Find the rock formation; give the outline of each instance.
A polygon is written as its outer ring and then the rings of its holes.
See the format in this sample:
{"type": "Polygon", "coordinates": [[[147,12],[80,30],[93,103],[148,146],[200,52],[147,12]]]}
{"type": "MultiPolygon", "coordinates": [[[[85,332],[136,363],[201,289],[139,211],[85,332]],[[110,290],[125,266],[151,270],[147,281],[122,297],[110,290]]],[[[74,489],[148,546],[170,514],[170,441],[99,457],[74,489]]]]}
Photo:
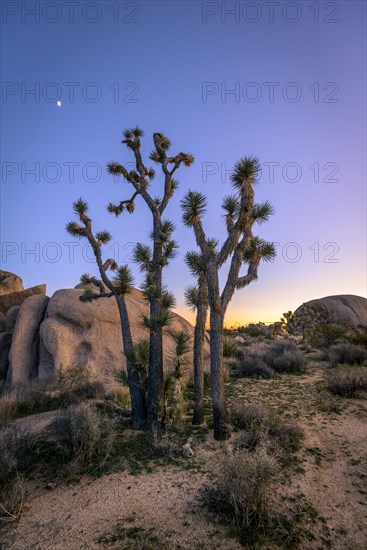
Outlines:
{"type": "Polygon", "coordinates": [[[1,312],[4,316],[8,310],[14,306],[20,306],[27,298],[36,294],[41,294],[45,295],[46,291],[46,285],[42,284],[27,289],[15,292],[7,293],[0,295],[0,314],[1,312]]]}
{"type": "Polygon", "coordinates": [[[6,294],[17,292],[24,290],[22,279],[17,275],[7,271],[0,270],[0,296],[6,294]]]}
{"type": "Polygon", "coordinates": [[[295,319],[301,316],[305,306],[310,309],[328,318],[333,321],[343,324],[352,329],[359,328],[367,328],[367,299],[359,296],[351,295],[336,295],[312,300],[301,305],[294,313],[295,319]]]}
{"type": "MultiPolygon", "coordinates": [[[[113,297],[86,303],[79,300],[83,289],[67,289],[57,291],[50,300],[47,309],[45,318],[40,327],[40,357],[38,373],[40,379],[55,375],[59,370],[77,366],[87,369],[92,376],[106,382],[113,380],[118,370],[126,367],[126,360],[123,351],[120,320],[116,303],[113,297]]],[[[149,338],[149,332],[141,326],[141,317],[143,313],[148,313],[148,305],[142,293],[135,289],[126,298],[131,325],[132,335],[135,342],[143,338],[149,338]]],[[[179,315],[174,314],[172,323],[164,329],[164,358],[166,367],[175,349],[174,339],[170,336],[170,330],[186,330],[193,334],[193,328],[191,324],[179,315]]]]}
{"type": "MultiPolygon", "coordinates": [[[[45,294],[45,284],[24,291],[20,277],[8,272],[0,272],[7,284],[3,285],[0,297],[0,379],[5,379],[9,385],[27,384],[30,379],[43,379],[55,376],[60,370],[75,367],[86,368],[90,376],[107,384],[114,382],[116,374],[121,368],[125,368],[126,364],[121,333],[120,319],[116,303],[113,297],[91,302],[81,302],[79,299],[85,288],[81,285],[74,289],[59,290],[49,299],[45,294]]],[[[148,314],[148,304],[140,290],[135,289],[126,298],[131,324],[132,335],[134,341],[149,337],[149,331],[141,326],[142,313],[148,314]]],[[[193,328],[190,323],[178,315],[174,314],[172,324],[164,329],[164,354],[165,368],[168,368],[175,349],[175,341],[169,333],[173,330],[185,330],[193,334],[193,328]]],[[[209,352],[208,342],[205,350],[209,352]]]]}
{"type": "Polygon", "coordinates": [[[34,295],[25,300],[19,310],[12,338],[11,347],[9,355],[9,369],[7,379],[10,384],[23,384],[38,376],[39,350],[39,334],[40,324],[44,317],[49,298],[43,295],[34,295]]]}

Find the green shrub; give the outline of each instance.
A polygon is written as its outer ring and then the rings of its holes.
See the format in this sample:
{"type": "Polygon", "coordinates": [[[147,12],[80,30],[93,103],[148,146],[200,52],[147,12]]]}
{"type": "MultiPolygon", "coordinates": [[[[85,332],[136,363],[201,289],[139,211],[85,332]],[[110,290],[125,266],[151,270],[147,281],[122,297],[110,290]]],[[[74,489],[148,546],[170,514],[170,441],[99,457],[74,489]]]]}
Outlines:
{"type": "Polygon", "coordinates": [[[234,338],[230,336],[224,336],[223,339],[223,357],[228,358],[236,357],[237,353],[238,344],[234,338]]]}
{"type": "Polygon", "coordinates": [[[331,346],[327,352],[327,357],[333,367],[339,364],[360,364],[364,363],[367,359],[367,351],[363,347],[359,346],[349,343],[342,343],[331,346]]]}
{"type": "Polygon", "coordinates": [[[367,370],[363,367],[345,367],[338,367],[328,372],[326,376],[327,386],[330,392],[336,395],[347,397],[354,397],[359,391],[367,389],[367,370]]]}
{"type": "Polygon", "coordinates": [[[363,328],[365,329],[356,329],[352,335],[351,337],[351,341],[353,344],[363,346],[366,350],[367,346],[367,328],[363,328]]]}

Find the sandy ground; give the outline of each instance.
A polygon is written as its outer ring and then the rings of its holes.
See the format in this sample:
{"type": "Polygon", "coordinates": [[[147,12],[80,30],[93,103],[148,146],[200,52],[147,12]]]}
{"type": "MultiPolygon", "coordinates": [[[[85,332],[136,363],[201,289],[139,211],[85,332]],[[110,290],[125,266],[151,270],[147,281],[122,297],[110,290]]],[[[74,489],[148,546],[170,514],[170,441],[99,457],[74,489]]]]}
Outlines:
{"type": "MultiPolygon", "coordinates": [[[[217,524],[200,505],[199,493],[207,479],[205,474],[175,466],[166,466],[149,473],[132,475],[124,471],[95,479],[84,479],[76,485],[61,485],[47,491],[44,484],[28,483],[23,513],[19,522],[5,527],[0,535],[0,550],[73,550],[111,548],[150,548],[148,541],[144,547],[142,538],[133,546],[99,544],[98,538],[113,531],[117,525],[128,528],[138,527],[158,537],[159,547],[169,550],[183,549],[222,550],[241,549],[240,544],[230,537],[224,526],[217,524]]],[[[341,406],[341,411],[323,410],[325,401],[331,397],[320,390],[323,367],[315,363],[311,365],[308,374],[274,381],[239,381],[230,399],[257,399],[285,411],[285,416],[296,419],[305,429],[305,439],[299,453],[303,471],[292,475],[289,485],[282,488],[286,493],[302,493],[317,512],[314,526],[310,528],[315,538],[302,541],[296,548],[307,549],[361,550],[367,547],[367,511],[366,502],[367,488],[366,445],[367,441],[366,396],[351,400],[336,398],[341,406]]],[[[198,455],[207,447],[196,450],[198,455]]]]}

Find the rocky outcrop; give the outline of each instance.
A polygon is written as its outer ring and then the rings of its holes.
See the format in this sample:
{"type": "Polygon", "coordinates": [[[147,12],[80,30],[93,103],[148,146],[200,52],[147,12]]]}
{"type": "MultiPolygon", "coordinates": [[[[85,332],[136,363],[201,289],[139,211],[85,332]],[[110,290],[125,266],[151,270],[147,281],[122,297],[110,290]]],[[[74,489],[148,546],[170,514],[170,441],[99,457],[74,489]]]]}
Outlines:
{"type": "MultiPolygon", "coordinates": [[[[45,378],[55,375],[59,370],[77,366],[87,369],[92,376],[106,383],[113,381],[117,371],[126,366],[126,362],[123,349],[120,320],[116,303],[113,297],[87,303],[78,300],[83,293],[83,289],[67,289],[57,291],[51,298],[47,308],[46,316],[40,327],[40,349],[39,378],[45,378]]],[[[140,339],[149,337],[149,332],[141,326],[141,316],[148,313],[148,305],[141,292],[135,289],[126,298],[133,338],[135,342],[140,339]]],[[[171,326],[164,328],[164,357],[166,366],[174,350],[174,341],[170,334],[171,330],[186,330],[192,334],[194,329],[191,324],[180,316],[175,314],[171,326]]]]}
{"type": "Polygon", "coordinates": [[[0,270],[0,296],[11,293],[18,292],[24,290],[22,279],[17,275],[7,271],[0,270]]]}
{"type": "Polygon", "coordinates": [[[39,331],[40,325],[44,317],[49,298],[41,294],[38,294],[27,298],[22,304],[19,311],[14,329],[9,356],[9,368],[7,378],[9,384],[14,385],[27,383],[31,379],[36,377],[38,373],[39,355],[39,331]]]}
{"type": "Polygon", "coordinates": [[[290,334],[286,331],[282,322],[276,322],[268,326],[269,333],[271,336],[275,336],[286,337],[290,334]]]}
{"type": "Polygon", "coordinates": [[[7,312],[5,319],[6,327],[6,331],[9,332],[13,332],[16,322],[20,308],[20,306],[12,306],[7,312]]]}
{"type": "Polygon", "coordinates": [[[14,306],[19,306],[29,297],[34,295],[41,294],[45,295],[46,291],[46,285],[42,284],[27,289],[15,292],[7,293],[0,296],[0,313],[6,315],[7,311],[14,306]]]}
{"type": "Polygon", "coordinates": [[[0,314],[0,334],[6,330],[6,322],[5,317],[1,312],[0,314]]]}
{"type": "Polygon", "coordinates": [[[312,300],[301,305],[294,313],[295,319],[302,317],[302,313],[305,311],[305,307],[314,311],[331,320],[345,325],[350,328],[363,328],[367,327],[367,299],[359,296],[351,295],[336,295],[312,300]]]}

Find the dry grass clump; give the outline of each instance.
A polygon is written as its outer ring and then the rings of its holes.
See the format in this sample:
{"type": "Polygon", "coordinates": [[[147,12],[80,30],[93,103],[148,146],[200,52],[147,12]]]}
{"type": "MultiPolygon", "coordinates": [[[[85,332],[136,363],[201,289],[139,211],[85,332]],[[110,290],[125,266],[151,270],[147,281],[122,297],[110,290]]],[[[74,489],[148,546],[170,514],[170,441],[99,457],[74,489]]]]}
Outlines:
{"type": "Polygon", "coordinates": [[[361,346],[352,344],[347,342],[334,345],[329,348],[327,352],[327,358],[332,366],[334,367],[339,364],[356,364],[360,365],[364,363],[367,359],[367,350],[361,346]]]}
{"type": "Polygon", "coordinates": [[[18,403],[16,396],[11,394],[5,394],[0,397],[0,430],[10,425],[10,424],[16,416],[18,403]]]}
{"type": "Polygon", "coordinates": [[[344,397],[355,397],[359,391],[367,390],[367,369],[364,367],[353,367],[339,366],[327,372],[326,377],[327,387],[331,393],[344,397]]]}
{"type": "Polygon", "coordinates": [[[0,434],[0,522],[8,522],[17,520],[21,513],[23,498],[24,480],[21,472],[26,462],[30,447],[30,438],[28,432],[13,426],[4,430],[0,434]]]}
{"type": "Polygon", "coordinates": [[[248,403],[244,404],[238,404],[231,410],[231,423],[236,430],[242,432],[240,436],[237,440],[236,447],[253,451],[261,445],[266,445],[269,451],[281,458],[285,462],[289,462],[285,458],[299,449],[301,441],[304,435],[303,429],[297,424],[293,423],[286,423],[276,414],[263,406],[256,403],[248,403]]]}
{"type": "Polygon", "coordinates": [[[257,528],[268,515],[270,502],[278,472],[278,467],[274,458],[268,454],[265,448],[258,448],[254,453],[238,452],[229,456],[223,456],[214,470],[214,478],[212,486],[207,489],[206,496],[209,507],[235,523],[236,527],[243,531],[257,528]]]}
{"type": "Polygon", "coordinates": [[[95,472],[102,471],[112,452],[116,436],[114,421],[110,418],[105,417],[91,407],[87,404],[82,404],[77,406],[73,406],[63,412],[54,422],[54,429],[63,453],[64,453],[69,466],[74,473],[95,472]]]}

